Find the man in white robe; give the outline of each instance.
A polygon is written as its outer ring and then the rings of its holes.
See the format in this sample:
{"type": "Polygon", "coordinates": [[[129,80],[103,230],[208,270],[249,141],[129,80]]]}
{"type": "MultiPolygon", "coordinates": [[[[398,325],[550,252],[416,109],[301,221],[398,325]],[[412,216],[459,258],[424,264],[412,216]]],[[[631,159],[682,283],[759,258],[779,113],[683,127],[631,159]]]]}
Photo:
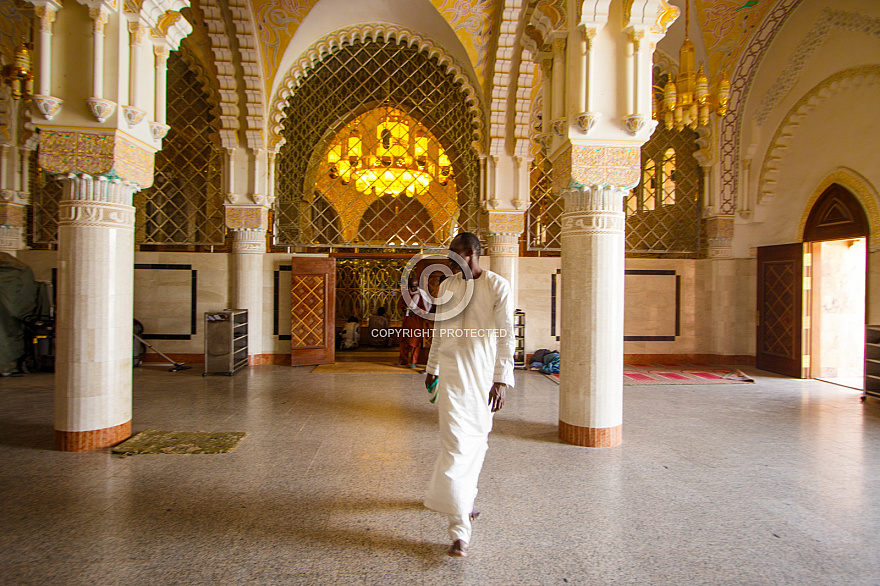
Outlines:
{"type": "Polygon", "coordinates": [[[454,557],[466,557],[471,535],[471,521],[476,515],[473,509],[478,480],[488,445],[488,435],[492,428],[493,414],[503,406],[506,387],[514,387],[513,358],[515,343],[513,336],[513,310],[510,283],[501,276],[479,267],[480,242],[472,233],[462,233],[454,238],[450,250],[460,256],[469,269],[446,279],[440,286],[438,301],[451,294],[452,300],[438,306],[435,322],[434,336],[426,370],[426,386],[438,378],[438,399],[441,451],[436,462],[424,504],[427,508],[447,514],[449,521],[449,534],[454,542],[447,553],[454,557]],[[469,302],[457,313],[452,308],[468,298],[468,279],[472,288],[469,302]]]}

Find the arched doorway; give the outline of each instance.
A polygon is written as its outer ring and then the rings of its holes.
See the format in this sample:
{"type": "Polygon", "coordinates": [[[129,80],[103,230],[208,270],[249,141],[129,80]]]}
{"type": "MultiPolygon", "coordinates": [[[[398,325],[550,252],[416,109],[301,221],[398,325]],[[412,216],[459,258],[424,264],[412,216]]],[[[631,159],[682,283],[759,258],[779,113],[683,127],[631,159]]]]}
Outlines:
{"type": "Polygon", "coordinates": [[[809,289],[805,298],[805,350],[809,352],[809,377],[858,389],[862,389],[864,373],[864,334],[865,330],[867,241],[869,226],[866,214],[857,198],[843,186],[834,183],[823,192],[810,211],[804,230],[804,247],[809,259],[808,274],[809,289]]]}

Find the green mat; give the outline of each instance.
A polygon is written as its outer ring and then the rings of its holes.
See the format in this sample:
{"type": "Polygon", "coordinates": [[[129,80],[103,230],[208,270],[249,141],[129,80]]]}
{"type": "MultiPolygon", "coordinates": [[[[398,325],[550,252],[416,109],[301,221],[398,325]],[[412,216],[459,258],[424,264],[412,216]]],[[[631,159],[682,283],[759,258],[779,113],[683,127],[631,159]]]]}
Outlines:
{"type": "Polygon", "coordinates": [[[145,430],[111,449],[112,453],[128,456],[140,454],[208,454],[227,453],[234,449],[246,436],[246,432],[184,432],[149,430],[145,430]]]}

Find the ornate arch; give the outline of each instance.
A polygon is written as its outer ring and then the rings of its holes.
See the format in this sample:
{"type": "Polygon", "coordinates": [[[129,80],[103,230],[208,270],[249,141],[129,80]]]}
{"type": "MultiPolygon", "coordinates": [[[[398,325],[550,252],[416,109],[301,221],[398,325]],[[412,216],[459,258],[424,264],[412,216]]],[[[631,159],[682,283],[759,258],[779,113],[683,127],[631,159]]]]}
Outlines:
{"type": "Polygon", "coordinates": [[[285,108],[293,90],[300,85],[314,68],[326,57],[343,45],[356,41],[365,42],[379,38],[392,39],[398,43],[417,48],[421,52],[426,52],[429,58],[436,57],[438,64],[454,77],[455,83],[461,84],[461,90],[466,96],[465,100],[472,114],[473,136],[472,146],[479,153],[483,153],[483,130],[485,126],[483,113],[478,94],[463,68],[443,48],[429,40],[405,28],[386,23],[372,23],[340,29],[313,43],[289,69],[272,99],[269,112],[269,127],[268,148],[275,153],[285,142],[282,134],[285,108]]]}
{"type": "Polygon", "coordinates": [[[807,221],[814,206],[822,194],[833,184],[837,184],[845,188],[853,194],[862,205],[868,219],[869,227],[869,250],[873,252],[880,251],[880,195],[875,187],[869,181],[854,170],[841,166],[829,174],[823,181],[819,183],[806,203],[802,212],[797,234],[797,241],[803,241],[807,221]]]}
{"type": "Polygon", "coordinates": [[[731,215],[735,212],[738,177],[739,141],[741,132],[742,118],[745,101],[758,67],[771,43],[787,18],[803,0],[780,0],[767,16],[752,36],[747,49],[740,59],[731,80],[729,108],[728,114],[721,119],[719,154],[720,164],[720,196],[718,202],[719,209],[712,211],[716,214],[731,215]]]}
{"type": "MultiPolygon", "coordinates": [[[[489,152],[494,157],[501,157],[505,152],[505,147],[507,132],[507,106],[511,89],[517,91],[512,79],[513,67],[514,47],[517,41],[517,32],[519,21],[523,12],[522,2],[513,2],[508,0],[502,3],[501,12],[501,19],[495,56],[490,109],[490,119],[491,123],[489,152]]],[[[520,61],[520,68],[527,63],[520,61]]]]}
{"type": "Polygon", "coordinates": [[[220,88],[219,95],[220,121],[221,126],[220,135],[222,146],[227,149],[235,149],[238,145],[237,135],[239,128],[239,101],[234,59],[223,13],[218,0],[202,0],[199,4],[209,39],[214,58],[214,62],[217,72],[217,82],[220,88]]]}
{"type": "Polygon", "coordinates": [[[776,177],[779,171],[778,161],[783,160],[792,135],[803,120],[817,107],[834,95],[859,86],[880,84],[880,65],[866,65],[845,70],[831,75],[808,91],[788,112],[778,127],[771,141],[763,161],[759,178],[758,191],[759,196],[758,203],[765,197],[772,198],[776,193],[777,182],[776,177]]]}

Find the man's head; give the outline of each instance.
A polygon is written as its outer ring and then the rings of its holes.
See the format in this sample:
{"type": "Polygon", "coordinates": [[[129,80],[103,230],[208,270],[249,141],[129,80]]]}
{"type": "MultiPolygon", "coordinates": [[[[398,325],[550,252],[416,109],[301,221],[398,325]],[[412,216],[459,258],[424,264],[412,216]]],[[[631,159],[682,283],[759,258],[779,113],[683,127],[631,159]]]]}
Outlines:
{"type": "MultiPolygon", "coordinates": [[[[481,245],[479,239],[475,234],[468,232],[462,232],[455,236],[452,241],[450,247],[450,251],[461,257],[470,268],[475,277],[481,272],[479,268],[479,259],[481,252],[481,245]]],[[[460,269],[456,260],[450,259],[450,265],[454,271],[460,269]]]]}
{"type": "Polygon", "coordinates": [[[475,234],[468,232],[462,232],[455,236],[451,243],[450,250],[465,258],[469,256],[479,257],[481,253],[481,245],[479,239],[475,234]]]}
{"type": "Polygon", "coordinates": [[[413,277],[411,277],[408,282],[408,286],[410,293],[414,293],[418,291],[419,283],[417,278],[413,277]]]}

